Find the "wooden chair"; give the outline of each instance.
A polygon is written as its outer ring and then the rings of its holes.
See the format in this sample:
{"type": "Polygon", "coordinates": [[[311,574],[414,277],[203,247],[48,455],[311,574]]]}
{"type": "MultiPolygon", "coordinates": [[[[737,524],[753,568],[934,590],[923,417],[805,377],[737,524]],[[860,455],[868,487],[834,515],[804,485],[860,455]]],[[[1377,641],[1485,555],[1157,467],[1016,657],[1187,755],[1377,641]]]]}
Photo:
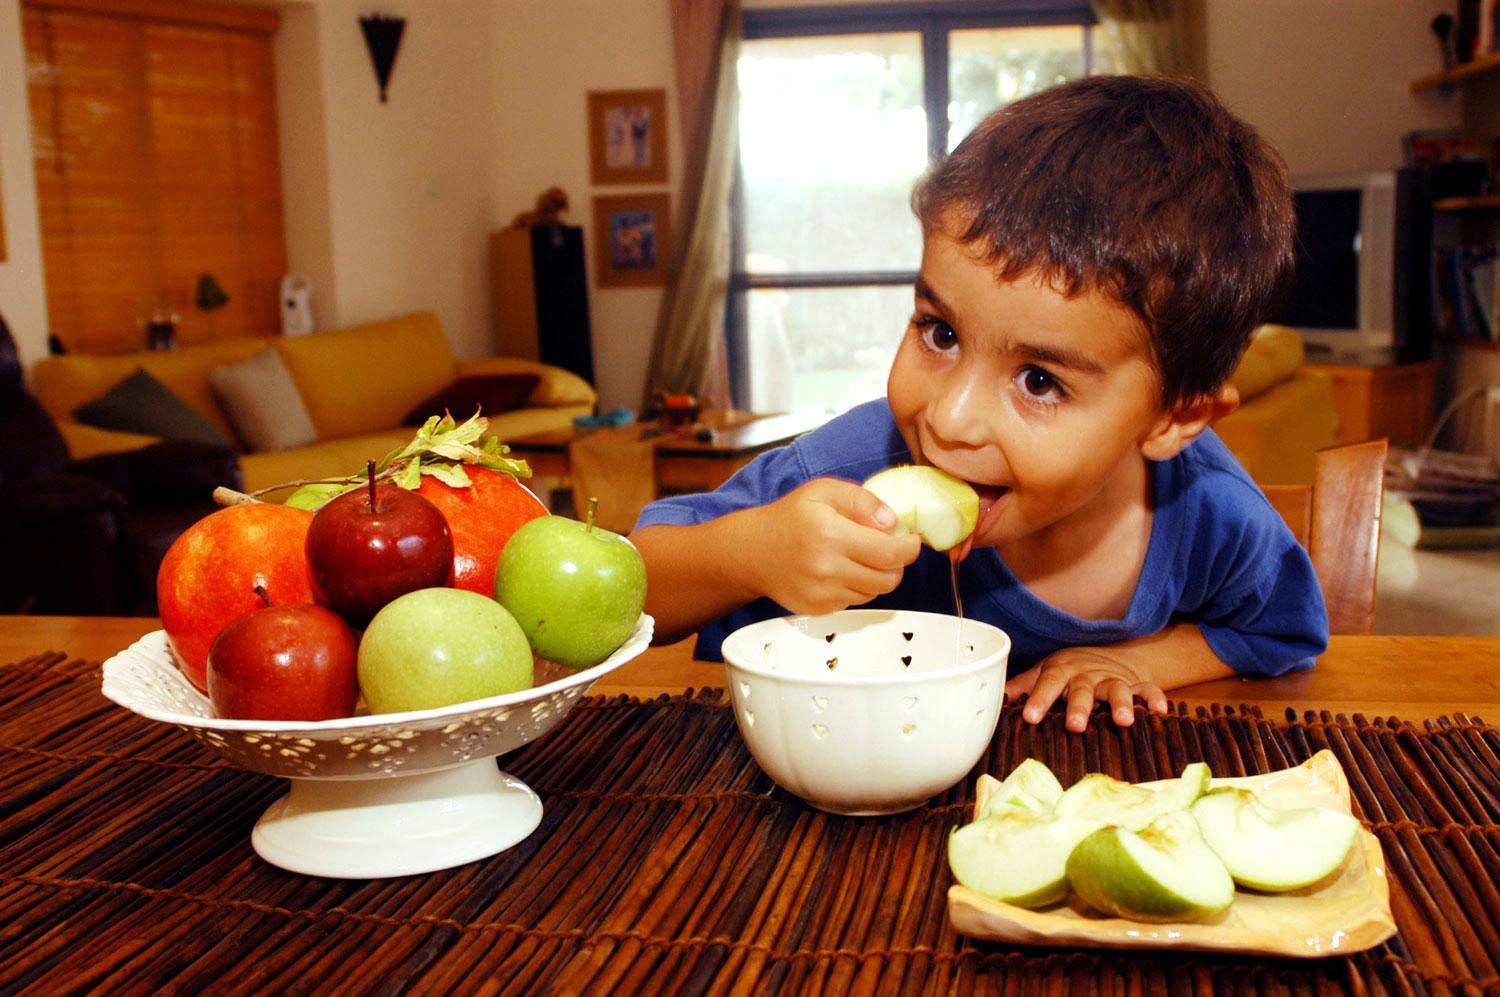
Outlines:
{"type": "Polygon", "coordinates": [[[1316,453],[1313,485],[1266,485],[1261,488],[1299,540],[1308,549],[1327,605],[1332,634],[1370,634],[1373,623],[1377,562],[1387,440],[1378,440],[1324,449],[1316,453]]]}

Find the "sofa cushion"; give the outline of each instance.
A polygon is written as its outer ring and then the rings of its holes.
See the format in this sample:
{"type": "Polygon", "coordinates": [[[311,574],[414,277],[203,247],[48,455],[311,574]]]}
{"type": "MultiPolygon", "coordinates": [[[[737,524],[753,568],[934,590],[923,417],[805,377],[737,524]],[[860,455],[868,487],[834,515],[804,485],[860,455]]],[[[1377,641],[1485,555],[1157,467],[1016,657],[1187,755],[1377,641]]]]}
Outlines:
{"type": "Polygon", "coordinates": [[[1305,356],[1305,346],[1300,334],[1294,329],[1283,325],[1265,324],[1256,329],[1246,350],[1231,377],[1231,382],[1239,392],[1242,402],[1251,399],[1293,375],[1302,364],[1305,356]]]}
{"type": "Polygon", "coordinates": [[[43,358],[32,367],[32,391],[60,427],[80,405],[98,398],[136,370],[142,368],[215,425],[229,438],[233,430],[213,395],[207,376],[212,369],[248,357],[264,348],[270,341],[263,337],[237,337],[170,350],[114,355],[65,354],[43,358]]]}
{"type": "Polygon", "coordinates": [[[531,372],[510,373],[461,377],[411,410],[402,421],[405,426],[420,426],[431,416],[448,412],[461,421],[473,415],[478,408],[487,417],[521,408],[538,384],[541,377],[531,372]]]}
{"type": "Polygon", "coordinates": [[[187,440],[230,446],[230,441],[219,428],[145,370],[139,369],[129,375],[102,396],[77,408],[73,413],[79,421],[95,427],[158,436],[164,439],[187,440]]]}
{"type": "Polygon", "coordinates": [[[331,331],[281,339],[277,345],[298,388],[321,440],[334,440],[396,428],[413,407],[456,379],[455,363],[437,316],[431,312],[417,312],[383,321],[331,331]]]}
{"type": "Polygon", "coordinates": [[[533,407],[564,406],[593,406],[597,398],[595,390],[590,383],[571,371],[536,361],[512,357],[487,357],[459,360],[457,364],[459,377],[527,372],[536,374],[540,380],[524,403],[533,407]]]}
{"type": "Polygon", "coordinates": [[[317,432],[295,384],[278,350],[269,347],[245,360],[217,368],[209,374],[211,386],[245,448],[252,452],[285,450],[312,442],[317,438],[317,432]]]}

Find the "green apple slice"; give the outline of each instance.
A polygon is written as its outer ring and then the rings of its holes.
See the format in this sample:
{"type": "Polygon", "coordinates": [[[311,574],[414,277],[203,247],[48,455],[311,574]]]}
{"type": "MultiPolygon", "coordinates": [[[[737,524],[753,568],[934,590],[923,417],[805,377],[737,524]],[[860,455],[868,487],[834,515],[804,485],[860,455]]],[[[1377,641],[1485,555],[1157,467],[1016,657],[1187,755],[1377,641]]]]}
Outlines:
{"type": "Polygon", "coordinates": [[[977,816],[981,819],[1006,807],[1016,807],[1036,814],[1051,814],[1063,792],[1062,786],[1048,767],[1034,758],[1027,758],[1014,768],[1003,782],[996,782],[988,776],[980,776],[995,783],[987,795],[985,806],[977,816]]]}
{"type": "Polygon", "coordinates": [[[894,537],[916,532],[929,547],[944,552],[957,545],[973,532],[978,518],[979,502],[977,493],[966,482],[930,465],[900,465],[878,472],[865,481],[863,487],[872,492],[897,514],[897,523],[889,531],[894,537]]]}
{"type": "Polygon", "coordinates": [[[1054,809],[1057,814],[1086,817],[1137,832],[1165,814],[1187,809],[1207,790],[1211,774],[1206,762],[1188,764],[1178,779],[1150,785],[1140,785],[1121,781],[1101,773],[1088,774],[1063,792],[1054,809]]]}
{"type": "Polygon", "coordinates": [[[1025,908],[1045,906],[1065,898],[1068,887],[1066,871],[1067,859],[1079,842],[1103,827],[1099,822],[1080,818],[1038,814],[1018,809],[1009,809],[953,830],[948,840],[948,860],[955,879],[963,886],[989,898],[1025,908]]]}
{"type": "Polygon", "coordinates": [[[1234,883],[1223,863],[1204,841],[1190,812],[1165,813],[1137,833],[1121,827],[1106,827],[1086,837],[1073,850],[1066,863],[1067,880],[1080,899],[1101,912],[1140,921],[1158,922],[1201,919],[1226,909],[1234,899],[1234,883]]]}
{"type": "Polygon", "coordinates": [[[1218,856],[1238,885],[1268,892],[1286,892],[1314,884],[1340,867],[1355,841],[1360,822],[1353,815],[1325,806],[1281,810],[1264,805],[1250,789],[1224,788],[1206,794],[1190,808],[1207,844],[1218,856]]]}

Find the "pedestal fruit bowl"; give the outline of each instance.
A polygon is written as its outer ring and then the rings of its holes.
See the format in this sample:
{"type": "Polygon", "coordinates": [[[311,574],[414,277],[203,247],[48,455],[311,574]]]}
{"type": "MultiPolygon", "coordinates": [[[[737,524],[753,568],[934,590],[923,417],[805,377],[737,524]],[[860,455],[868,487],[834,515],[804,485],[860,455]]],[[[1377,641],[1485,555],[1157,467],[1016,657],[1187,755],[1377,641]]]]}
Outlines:
{"type": "Polygon", "coordinates": [[[576,672],[538,659],[535,687],[518,692],[434,709],[313,722],[216,719],[208,699],[174,666],[163,631],[153,632],[104,662],[102,692],[107,698],[145,718],[176,725],[241,768],[290,780],[289,793],[268,807],[250,837],[255,851],[270,863],[295,872],[342,878],[374,878],[421,873],[454,866],[495,854],[525,839],[539,824],[543,808],[537,795],[521,781],[500,770],[495,759],[551,731],[598,679],[640,654],[650,643],[654,621],[644,613],[626,642],[600,664],[576,672]]]}

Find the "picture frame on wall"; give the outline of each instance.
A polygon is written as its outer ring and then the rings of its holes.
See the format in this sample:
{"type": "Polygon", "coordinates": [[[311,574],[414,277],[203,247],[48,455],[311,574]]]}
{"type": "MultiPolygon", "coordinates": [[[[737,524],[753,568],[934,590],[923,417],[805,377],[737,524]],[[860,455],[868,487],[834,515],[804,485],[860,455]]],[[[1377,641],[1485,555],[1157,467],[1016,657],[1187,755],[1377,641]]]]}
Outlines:
{"type": "Polygon", "coordinates": [[[671,261],[671,237],[670,196],[665,193],[597,196],[593,198],[593,222],[597,281],[600,287],[664,286],[671,261]]]}
{"type": "Polygon", "coordinates": [[[666,98],[665,88],[632,90],[592,91],[588,92],[588,116],[591,183],[595,185],[657,183],[668,181],[666,98]]]}

